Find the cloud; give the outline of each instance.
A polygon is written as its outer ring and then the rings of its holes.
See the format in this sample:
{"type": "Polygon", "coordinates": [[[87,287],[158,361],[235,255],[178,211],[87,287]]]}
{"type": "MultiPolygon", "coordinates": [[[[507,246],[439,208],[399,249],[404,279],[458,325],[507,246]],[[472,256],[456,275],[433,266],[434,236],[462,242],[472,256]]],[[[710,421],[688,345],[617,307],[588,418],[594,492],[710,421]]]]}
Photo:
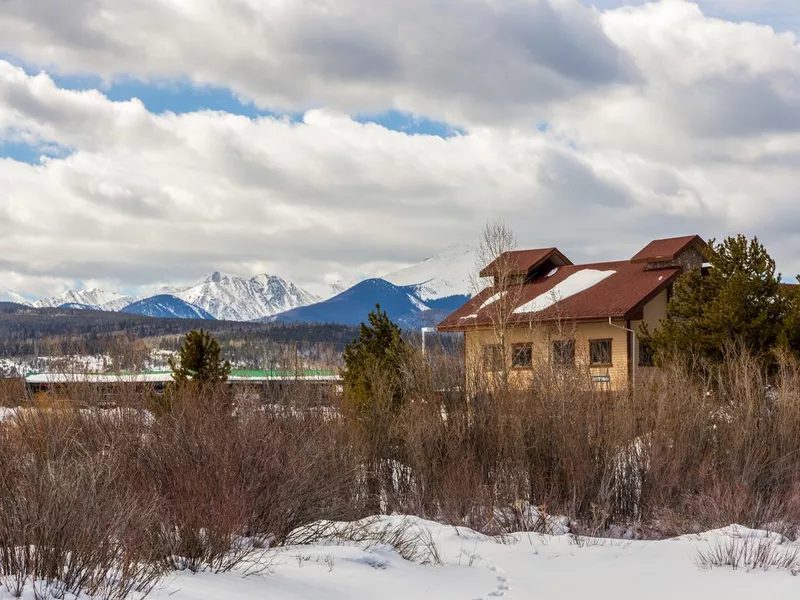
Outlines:
{"type": "MultiPolygon", "coordinates": [[[[800,13],[797,9],[796,0],[693,0],[706,15],[734,22],[752,22],[772,27],[777,31],[791,31],[800,32],[800,13]]],[[[593,6],[601,10],[618,8],[622,6],[650,4],[653,0],[581,0],[586,6],[593,6]]]]}
{"type": "Polygon", "coordinates": [[[90,279],[124,290],[195,279],[214,269],[250,274],[268,270],[319,290],[327,275],[382,274],[455,243],[471,242],[487,217],[506,217],[525,246],[558,245],[575,260],[629,257],[650,238],[696,232],[713,237],[738,232],[759,233],[787,273],[800,272],[800,238],[785,224],[798,213],[796,174],[800,168],[800,45],[795,37],[766,27],[708,18],[696,5],[676,0],[599,12],[570,0],[493,2],[478,0],[412,0],[406,3],[317,0],[309,3],[185,2],[78,0],[66,11],[60,2],[5,0],[0,16],[0,50],[48,68],[37,76],[0,60],[0,138],[66,150],[35,165],[0,157],[0,282],[38,294],[90,279]],[[106,77],[176,78],[225,87],[270,108],[285,108],[303,119],[249,118],[216,111],[153,114],[140,101],[112,102],[99,90],[77,91],[60,88],[46,72],[79,72],[106,77]],[[446,138],[392,131],[349,115],[403,109],[461,127],[463,133],[446,138]]]}
{"type": "Polygon", "coordinates": [[[0,17],[0,50],[62,73],[88,73],[110,78],[132,75],[145,79],[187,77],[196,82],[225,86],[269,109],[300,110],[322,106],[350,113],[395,108],[432,116],[485,122],[530,115],[550,101],[637,79],[630,57],[606,37],[594,12],[573,0],[405,0],[316,0],[312,2],[225,0],[164,2],[159,0],[75,0],[67,5],[59,1],[5,0],[0,17]]]}

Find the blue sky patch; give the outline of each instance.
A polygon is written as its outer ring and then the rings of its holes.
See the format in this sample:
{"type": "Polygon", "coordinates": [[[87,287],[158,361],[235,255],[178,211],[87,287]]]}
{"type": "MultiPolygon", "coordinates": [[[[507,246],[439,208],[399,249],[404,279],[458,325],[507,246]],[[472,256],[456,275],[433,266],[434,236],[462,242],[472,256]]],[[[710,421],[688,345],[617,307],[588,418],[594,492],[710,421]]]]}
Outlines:
{"type": "Polygon", "coordinates": [[[253,118],[277,114],[257,108],[253,103],[243,101],[231,91],[225,88],[205,85],[198,85],[186,80],[163,80],[151,82],[143,82],[133,79],[125,78],[107,82],[95,77],[82,77],[51,75],[56,84],[63,89],[76,90],[96,89],[103,93],[109,100],[117,102],[138,98],[151,113],[160,114],[168,111],[177,114],[182,114],[206,110],[219,111],[253,118]]]}
{"type": "Polygon", "coordinates": [[[390,110],[385,112],[357,115],[353,118],[360,123],[374,123],[391,130],[405,133],[411,135],[415,134],[436,136],[443,138],[448,138],[466,133],[465,131],[447,123],[426,118],[402,111],[390,110]]]}
{"type": "MultiPolygon", "coordinates": [[[[295,122],[302,122],[302,113],[289,114],[261,109],[253,103],[242,99],[229,89],[222,87],[196,84],[188,80],[162,80],[145,82],[132,78],[117,78],[110,82],[96,76],[68,76],[47,72],[59,88],[78,91],[96,89],[112,101],[127,101],[137,97],[151,113],[160,114],[168,111],[177,114],[182,114],[206,110],[219,111],[254,118],[265,116],[288,117],[295,122]]],[[[446,138],[465,133],[464,131],[447,123],[397,110],[389,110],[380,112],[353,116],[355,120],[362,123],[375,123],[390,130],[411,134],[431,135],[446,138]]],[[[30,75],[36,75],[40,70],[9,56],[0,57],[22,68],[30,75]]]]}
{"type": "MultiPolygon", "coordinates": [[[[160,114],[168,111],[177,114],[182,114],[206,110],[219,111],[254,118],[265,116],[288,118],[294,122],[302,122],[302,113],[285,113],[261,109],[253,103],[239,97],[229,89],[217,86],[196,84],[187,79],[142,81],[129,77],[116,78],[110,82],[96,76],[59,75],[45,70],[59,88],[78,91],[96,89],[112,101],[127,101],[137,97],[151,113],[160,114]]],[[[447,138],[466,133],[464,130],[445,122],[397,110],[388,110],[374,113],[354,115],[354,120],[363,123],[374,123],[391,130],[413,135],[418,134],[447,138]]],[[[41,72],[41,67],[28,64],[12,56],[0,54],[0,58],[22,68],[31,76],[41,72]]]]}
{"type": "Polygon", "coordinates": [[[42,164],[42,157],[57,158],[63,158],[71,154],[72,150],[64,146],[52,143],[35,143],[33,144],[16,140],[6,140],[0,137],[0,159],[5,158],[9,158],[16,161],[34,165],[42,164]]]}

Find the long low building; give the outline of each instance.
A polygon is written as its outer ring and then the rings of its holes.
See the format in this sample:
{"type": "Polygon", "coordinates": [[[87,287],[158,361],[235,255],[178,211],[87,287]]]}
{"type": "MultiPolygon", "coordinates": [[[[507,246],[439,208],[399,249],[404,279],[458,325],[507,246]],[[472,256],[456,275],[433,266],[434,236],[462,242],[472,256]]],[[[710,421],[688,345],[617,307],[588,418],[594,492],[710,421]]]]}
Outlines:
{"type": "MultiPolygon", "coordinates": [[[[167,385],[174,382],[172,371],[152,371],[147,372],[95,373],[68,372],[50,373],[28,373],[25,377],[26,392],[31,396],[56,390],[69,386],[95,386],[112,387],[129,385],[151,389],[158,393],[163,391],[167,385]]],[[[274,396],[300,384],[311,386],[322,390],[320,397],[340,393],[342,379],[340,374],[334,370],[314,369],[296,370],[232,370],[226,383],[236,388],[260,393],[264,396],[274,396]]]]}

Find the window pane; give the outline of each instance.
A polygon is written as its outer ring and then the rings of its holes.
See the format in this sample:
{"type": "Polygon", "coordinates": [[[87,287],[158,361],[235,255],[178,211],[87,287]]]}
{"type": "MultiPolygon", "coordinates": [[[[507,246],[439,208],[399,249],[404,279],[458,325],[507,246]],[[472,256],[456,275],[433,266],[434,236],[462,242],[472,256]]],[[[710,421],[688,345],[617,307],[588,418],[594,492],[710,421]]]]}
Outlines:
{"type": "Polygon", "coordinates": [[[590,363],[593,365],[610,365],[612,362],[612,354],[611,350],[612,344],[612,340],[590,340],[590,363]]]}
{"type": "Polygon", "coordinates": [[[554,364],[558,366],[572,367],[575,363],[575,344],[574,340],[561,340],[552,342],[552,359],[554,364]]]}
{"type": "Polygon", "coordinates": [[[529,343],[525,344],[516,344],[512,346],[512,366],[519,368],[527,368],[532,366],[532,344],[529,343]]]}

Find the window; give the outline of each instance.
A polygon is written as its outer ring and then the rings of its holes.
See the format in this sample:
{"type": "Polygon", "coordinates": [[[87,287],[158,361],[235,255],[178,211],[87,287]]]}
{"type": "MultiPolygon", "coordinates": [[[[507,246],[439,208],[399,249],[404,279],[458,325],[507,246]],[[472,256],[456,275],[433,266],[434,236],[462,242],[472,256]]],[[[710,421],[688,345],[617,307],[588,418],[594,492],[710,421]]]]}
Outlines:
{"type": "Polygon", "coordinates": [[[504,359],[503,347],[500,345],[488,345],[483,347],[484,368],[489,371],[499,371],[503,369],[504,359]]]}
{"type": "Polygon", "coordinates": [[[573,367],[575,364],[575,340],[559,340],[552,342],[551,351],[551,360],[554,365],[564,367],[573,367]]]}
{"type": "Polygon", "coordinates": [[[601,339],[599,340],[589,340],[590,364],[592,366],[612,366],[612,339],[601,339]]]}
{"type": "Polygon", "coordinates": [[[515,368],[532,368],[532,343],[526,343],[524,344],[514,344],[512,347],[512,366],[515,368]]]}

